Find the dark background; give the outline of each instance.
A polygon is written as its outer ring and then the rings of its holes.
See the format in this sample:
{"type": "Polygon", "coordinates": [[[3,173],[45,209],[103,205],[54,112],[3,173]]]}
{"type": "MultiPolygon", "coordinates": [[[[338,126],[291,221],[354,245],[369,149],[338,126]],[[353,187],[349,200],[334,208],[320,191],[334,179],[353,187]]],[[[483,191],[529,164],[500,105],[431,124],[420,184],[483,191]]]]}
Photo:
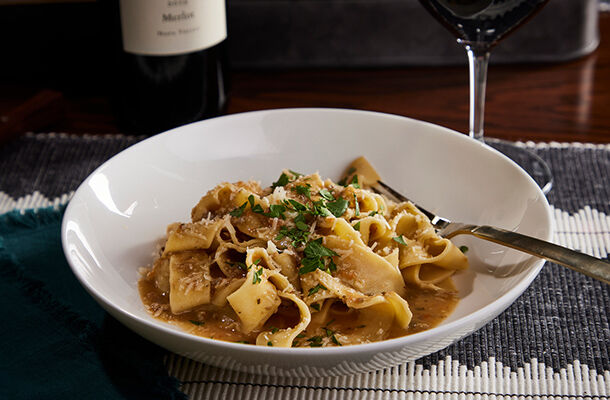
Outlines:
{"type": "MultiPolygon", "coordinates": [[[[417,0],[226,0],[229,37],[228,50],[233,70],[292,68],[368,68],[466,64],[464,50],[455,44],[455,39],[423,9],[417,0]]],[[[0,1],[0,45],[3,53],[0,68],[0,83],[14,83],[75,90],[104,89],[113,78],[113,55],[120,48],[118,0],[61,1],[56,0],[0,1]]],[[[589,53],[596,48],[598,41],[597,0],[551,0],[536,17],[536,23],[524,25],[493,51],[492,63],[553,62],[569,60],[589,53]]]]}

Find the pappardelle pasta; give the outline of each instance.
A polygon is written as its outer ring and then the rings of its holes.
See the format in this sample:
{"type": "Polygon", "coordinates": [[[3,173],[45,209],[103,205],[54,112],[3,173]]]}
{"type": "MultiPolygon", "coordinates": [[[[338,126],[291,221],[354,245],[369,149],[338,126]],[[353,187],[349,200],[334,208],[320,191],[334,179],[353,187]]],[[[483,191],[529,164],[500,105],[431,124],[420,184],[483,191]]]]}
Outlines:
{"type": "Polygon", "coordinates": [[[277,181],[267,188],[254,181],[220,184],[206,194],[191,211],[191,222],[169,224],[164,243],[151,267],[145,270],[139,284],[141,298],[152,316],[179,325],[191,333],[215,339],[267,346],[286,347],[314,347],[337,346],[373,342],[406,335],[433,327],[449,315],[459,300],[450,277],[457,271],[469,267],[465,251],[437,235],[430,222],[411,202],[398,203],[368,189],[380,177],[363,157],[353,162],[337,184],[316,174],[305,175],[289,170],[283,171],[277,181]]]}

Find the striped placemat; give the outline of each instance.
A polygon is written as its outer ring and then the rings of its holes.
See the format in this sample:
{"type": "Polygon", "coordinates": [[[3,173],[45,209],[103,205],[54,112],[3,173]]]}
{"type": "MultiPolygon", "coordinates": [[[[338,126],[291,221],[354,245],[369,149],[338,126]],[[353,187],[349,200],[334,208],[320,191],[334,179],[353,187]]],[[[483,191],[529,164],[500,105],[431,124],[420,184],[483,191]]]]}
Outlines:
{"type": "MultiPolygon", "coordinates": [[[[171,354],[166,359],[167,371],[182,382],[182,390],[192,399],[430,399],[529,398],[568,399],[610,399],[610,329],[609,325],[610,295],[609,286],[548,262],[530,288],[507,310],[479,331],[441,351],[413,362],[377,372],[325,378],[278,378],[252,375],[215,368],[171,354]]],[[[74,136],[58,134],[30,134],[0,148],[0,212],[65,204],[77,186],[89,173],[112,155],[141,139],[127,136],[74,136]]],[[[556,226],[554,242],[606,259],[610,250],[610,146],[576,143],[527,143],[518,144],[533,151],[549,163],[555,179],[553,190],[548,194],[556,226]]]]}

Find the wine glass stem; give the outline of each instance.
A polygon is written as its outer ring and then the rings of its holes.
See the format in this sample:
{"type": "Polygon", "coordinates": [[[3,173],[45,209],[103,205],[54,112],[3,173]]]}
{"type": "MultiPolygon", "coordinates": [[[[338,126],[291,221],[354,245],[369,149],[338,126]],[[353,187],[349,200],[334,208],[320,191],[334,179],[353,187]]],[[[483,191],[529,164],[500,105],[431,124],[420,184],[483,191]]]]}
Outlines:
{"type": "Polygon", "coordinates": [[[490,55],[488,48],[475,48],[469,45],[465,46],[468,56],[469,64],[470,86],[470,104],[469,127],[469,135],[473,138],[483,141],[484,135],[484,120],[485,98],[487,75],[488,63],[490,55]]]}

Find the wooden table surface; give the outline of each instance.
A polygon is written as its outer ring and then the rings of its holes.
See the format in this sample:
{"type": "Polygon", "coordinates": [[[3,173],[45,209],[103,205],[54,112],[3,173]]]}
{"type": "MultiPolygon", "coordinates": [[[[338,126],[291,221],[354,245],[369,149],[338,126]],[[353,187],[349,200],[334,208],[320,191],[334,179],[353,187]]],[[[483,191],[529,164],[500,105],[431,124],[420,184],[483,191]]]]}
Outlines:
{"type": "MultiPolygon", "coordinates": [[[[333,107],[371,110],[402,115],[435,123],[463,132],[468,131],[468,72],[466,64],[462,66],[438,67],[416,67],[373,69],[327,69],[260,71],[237,71],[233,73],[231,97],[227,113],[233,113],[262,109],[296,107],[333,107]]],[[[583,58],[562,63],[517,65],[491,65],[489,70],[485,122],[487,136],[515,140],[610,143],[610,13],[600,14],[601,44],[595,52],[583,58]]],[[[38,130],[56,132],[101,134],[119,132],[109,101],[104,95],[82,92],[78,94],[65,94],[66,117],[38,130]]],[[[10,85],[0,85],[0,115],[27,99],[38,88],[10,85]]]]}

